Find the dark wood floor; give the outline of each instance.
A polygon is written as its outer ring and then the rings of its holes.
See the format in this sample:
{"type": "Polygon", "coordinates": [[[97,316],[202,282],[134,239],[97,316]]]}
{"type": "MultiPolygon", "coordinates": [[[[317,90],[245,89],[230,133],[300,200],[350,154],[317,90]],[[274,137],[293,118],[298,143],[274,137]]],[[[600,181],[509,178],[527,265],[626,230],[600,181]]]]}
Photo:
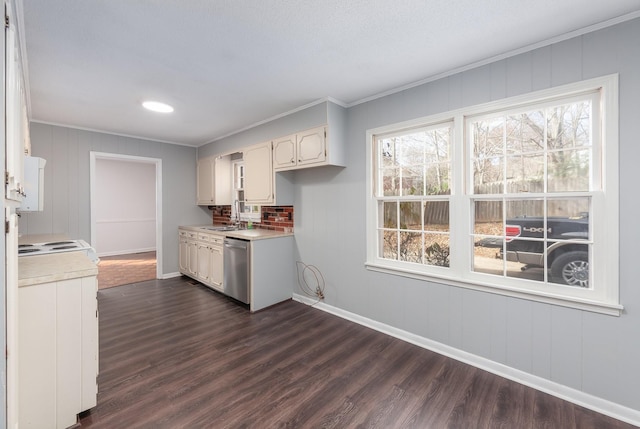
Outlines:
{"type": "Polygon", "coordinates": [[[251,315],[246,308],[200,285],[194,285],[182,277],[169,280],[143,282],[99,291],[100,331],[100,368],[98,406],[81,416],[82,427],[105,428],[473,428],[627,428],[631,426],[456,361],[293,301],[251,315]]]}

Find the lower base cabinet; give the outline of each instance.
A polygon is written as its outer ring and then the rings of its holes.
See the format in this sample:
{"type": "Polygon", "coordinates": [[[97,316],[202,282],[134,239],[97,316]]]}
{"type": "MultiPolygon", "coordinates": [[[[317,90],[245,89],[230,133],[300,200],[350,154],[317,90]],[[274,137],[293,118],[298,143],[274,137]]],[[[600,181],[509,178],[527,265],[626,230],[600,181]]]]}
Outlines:
{"type": "Polygon", "coordinates": [[[66,428],[76,424],[78,414],[95,406],[97,398],[98,349],[97,293],[97,278],[92,276],[22,287],[18,289],[19,309],[18,359],[19,363],[19,428],[66,428]]]}

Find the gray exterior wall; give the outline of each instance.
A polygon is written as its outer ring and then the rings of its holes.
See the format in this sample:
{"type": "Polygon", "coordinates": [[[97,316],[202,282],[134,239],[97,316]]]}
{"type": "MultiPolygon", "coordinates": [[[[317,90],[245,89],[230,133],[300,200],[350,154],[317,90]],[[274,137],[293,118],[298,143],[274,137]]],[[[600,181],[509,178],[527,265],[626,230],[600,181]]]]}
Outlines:
{"type": "Polygon", "coordinates": [[[32,155],[46,159],[45,174],[45,190],[44,211],[22,214],[20,221],[20,234],[65,234],[69,237],[90,241],[90,151],[162,159],[162,218],[163,232],[158,241],[163,250],[163,274],[178,273],[178,225],[211,223],[211,211],[196,206],[196,148],[182,146],[37,123],[31,123],[32,155]]]}

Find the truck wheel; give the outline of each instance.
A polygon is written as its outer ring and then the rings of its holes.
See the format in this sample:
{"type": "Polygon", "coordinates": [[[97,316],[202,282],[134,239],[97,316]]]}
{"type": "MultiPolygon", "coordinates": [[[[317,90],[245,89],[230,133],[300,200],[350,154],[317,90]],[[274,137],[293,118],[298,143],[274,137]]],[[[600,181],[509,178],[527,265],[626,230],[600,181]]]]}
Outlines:
{"type": "Polygon", "coordinates": [[[581,251],[572,251],[562,254],[555,259],[551,266],[551,276],[554,283],[566,284],[571,286],[588,287],[589,277],[589,265],[587,252],[581,251]]]}

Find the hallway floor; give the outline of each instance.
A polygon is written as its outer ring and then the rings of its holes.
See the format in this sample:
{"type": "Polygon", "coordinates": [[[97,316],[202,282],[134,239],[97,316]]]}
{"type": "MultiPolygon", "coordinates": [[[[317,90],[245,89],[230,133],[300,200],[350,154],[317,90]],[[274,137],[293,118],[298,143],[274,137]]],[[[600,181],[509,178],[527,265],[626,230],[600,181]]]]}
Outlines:
{"type": "Polygon", "coordinates": [[[98,266],[99,271],[98,278],[98,288],[102,289],[150,280],[156,279],[156,251],[148,252],[113,256],[101,257],[98,266]]]}

